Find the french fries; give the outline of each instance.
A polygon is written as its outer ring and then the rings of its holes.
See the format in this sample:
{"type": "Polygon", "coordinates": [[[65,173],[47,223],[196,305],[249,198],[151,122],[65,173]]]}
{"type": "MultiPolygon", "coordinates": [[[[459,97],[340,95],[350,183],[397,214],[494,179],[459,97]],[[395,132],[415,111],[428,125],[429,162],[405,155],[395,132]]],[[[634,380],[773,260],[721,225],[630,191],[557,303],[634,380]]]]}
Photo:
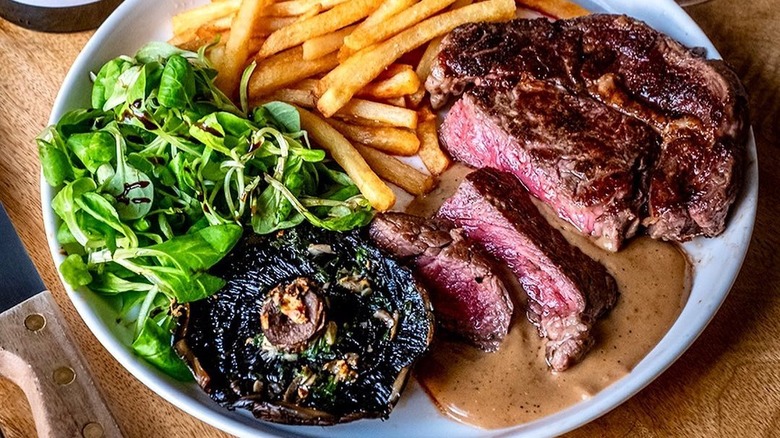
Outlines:
{"type": "MultiPolygon", "coordinates": [[[[420,85],[416,91],[408,95],[408,102],[411,108],[415,108],[419,107],[425,95],[424,83],[429,75],[434,61],[440,50],[440,45],[443,38],[444,37],[440,36],[431,40],[428,45],[419,62],[415,71],[420,81],[420,85]]],[[[457,4],[459,3],[465,3],[464,6],[470,4],[470,0],[457,0],[452,6],[453,8],[462,7],[457,4]]]]}
{"type": "Polygon", "coordinates": [[[387,125],[412,129],[416,129],[418,120],[418,114],[413,110],[398,107],[391,105],[356,98],[348,101],[338,112],[339,115],[348,115],[376,121],[387,125]]]}
{"type": "Polygon", "coordinates": [[[209,3],[203,6],[188,10],[174,16],[172,22],[174,35],[179,35],[187,33],[187,31],[194,31],[204,24],[216,19],[235,13],[238,9],[241,2],[240,0],[227,0],[224,1],[209,3]]]}
{"type": "Polygon", "coordinates": [[[401,107],[405,107],[406,105],[406,101],[404,97],[400,97],[390,98],[384,99],[385,103],[396,106],[401,107]]]}
{"type": "Polygon", "coordinates": [[[431,40],[428,45],[419,62],[415,71],[421,82],[426,80],[430,73],[434,61],[440,50],[440,45],[443,38],[441,36],[431,40]]]}
{"type": "Polygon", "coordinates": [[[266,36],[270,34],[294,23],[298,20],[298,17],[263,17],[257,25],[258,35],[264,35],[266,36]]]}
{"type": "Polygon", "coordinates": [[[169,44],[176,46],[184,50],[195,51],[201,46],[207,44],[210,40],[205,40],[197,36],[196,31],[188,31],[188,32],[175,36],[168,41],[169,44]]]}
{"type": "Polygon", "coordinates": [[[359,29],[367,28],[378,25],[384,22],[389,18],[395,15],[413,5],[418,0],[385,0],[380,6],[359,25],[359,29]]]}
{"type": "Polygon", "coordinates": [[[421,119],[417,129],[417,133],[420,143],[419,155],[424,164],[431,174],[435,175],[439,175],[449,167],[450,163],[449,159],[440,148],[437,130],[437,125],[436,116],[429,109],[425,108],[421,113],[421,119]]]}
{"type": "Polygon", "coordinates": [[[565,19],[573,18],[588,15],[589,11],[578,5],[568,0],[519,0],[518,3],[529,8],[534,9],[545,14],[556,18],[565,19]]]}
{"type": "Polygon", "coordinates": [[[473,3],[473,0],[457,0],[451,5],[450,10],[453,10],[461,8],[465,6],[467,6],[473,3]]]}
{"type": "Polygon", "coordinates": [[[229,32],[235,14],[215,19],[199,27],[196,31],[197,34],[205,38],[202,34],[210,34],[214,35],[218,33],[229,32]]]}
{"type": "Polygon", "coordinates": [[[336,51],[343,46],[344,38],[352,32],[356,26],[348,26],[348,27],[317,37],[311,39],[303,43],[303,60],[312,60],[336,51]]]}
{"type": "Polygon", "coordinates": [[[309,78],[308,79],[304,79],[294,84],[292,88],[299,90],[304,90],[309,91],[315,94],[318,92],[319,81],[317,79],[309,78]]]}
{"type": "Polygon", "coordinates": [[[250,55],[250,42],[252,38],[254,25],[274,0],[243,0],[232,22],[231,31],[226,41],[224,55],[221,59],[221,65],[217,65],[217,70],[221,73],[216,77],[215,84],[228,96],[233,96],[237,89],[246,62],[250,55]]]}
{"type": "MultiPolygon", "coordinates": [[[[414,4],[418,0],[385,0],[378,8],[361,23],[358,26],[355,31],[359,33],[379,25],[389,18],[395,15],[414,4]]],[[[348,45],[344,45],[340,51],[340,60],[346,59],[358,50],[351,49],[348,45]]]]}
{"type": "Polygon", "coordinates": [[[386,79],[370,83],[357,93],[357,96],[373,98],[378,100],[402,97],[415,92],[420,88],[421,84],[420,80],[416,72],[409,67],[401,70],[398,73],[386,79]]]}
{"type": "MultiPolygon", "coordinates": [[[[215,83],[230,96],[234,96],[245,65],[253,59],[258,63],[249,81],[249,97],[253,104],[277,100],[299,107],[303,127],[314,141],[329,153],[352,178],[374,208],[383,212],[394,204],[395,197],[382,178],[415,195],[427,193],[433,188],[437,177],[449,167],[450,161],[439,144],[436,116],[427,100],[424,83],[430,73],[445,34],[463,23],[512,19],[517,11],[514,0],[238,0],[212,0],[207,4],[174,16],[174,37],[168,42],[193,51],[220,38],[220,42],[209,49],[207,54],[219,72],[215,83]],[[430,174],[417,170],[394,156],[419,156],[430,174]],[[412,51],[423,46],[422,53],[412,51]]],[[[518,0],[521,4],[553,17],[567,18],[587,14],[585,10],[567,0],[518,0]]]]}
{"type": "Polygon", "coordinates": [[[272,16],[284,17],[295,16],[304,14],[313,8],[318,5],[324,10],[330,9],[338,4],[342,3],[347,0],[291,0],[273,4],[269,9],[269,15],[272,16]]]}
{"type": "Polygon", "coordinates": [[[302,108],[298,108],[300,115],[302,127],[315,142],[329,153],[334,160],[339,164],[355,183],[372,207],[379,211],[387,211],[395,204],[395,194],[376,174],[369,166],[364,159],[346,138],[324,120],[316,115],[302,108]]]}
{"type": "MultiPolygon", "coordinates": [[[[417,115],[414,111],[404,108],[377,102],[360,99],[353,99],[335,114],[336,116],[357,122],[362,125],[366,125],[383,128],[399,127],[413,129],[417,126],[417,115]]],[[[297,105],[306,108],[316,108],[316,96],[312,90],[292,88],[278,89],[262,96],[259,100],[264,101],[277,100],[297,105]]],[[[388,141],[392,142],[397,140],[398,136],[391,136],[388,141]]],[[[404,141],[410,141],[406,137],[404,141]]],[[[255,98],[255,103],[259,99],[255,98]]]]}
{"type": "Polygon", "coordinates": [[[304,13],[296,17],[296,22],[302,22],[307,20],[317,15],[324,10],[321,4],[317,3],[310,9],[304,13]]]}
{"type": "Polygon", "coordinates": [[[431,191],[435,186],[435,180],[431,175],[427,175],[389,155],[382,152],[360,144],[356,142],[355,147],[375,173],[380,177],[400,187],[410,193],[417,196],[425,194],[431,191]]]}
{"type": "Polygon", "coordinates": [[[328,118],[349,102],[353,95],[380,74],[382,70],[406,53],[437,37],[445,34],[461,24],[477,21],[495,21],[512,18],[516,12],[514,0],[487,0],[430,18],[385,41],[372,50],[357,53],[345,62],[334,69],[322,79],[326,90],[319,99],[317,109],[328,118]]]}
{"type": "Polygon", "coordinates": [[[451,5],[456,0],[421,0],[420,2],[376,25],[357,30],[345,39],[344,44],[352,50],[357,51],[398,33],[414,25],[451,5]]]}
{"type": "Polygon", "coordinates": [[[329,33],[347,26],[365,17],[378,7],[381,0],[350,0],[336,6],[329,10],[313,17],[284,27],[273,33],[269,36],[257,54],[257,58],[263,58],[300,44],[309,39],[329,33]]]}
{"type": "Polygon", "coordinates": [[[414,132],[408,130],[396,128],[379,126],[375,127],[357,126],[342,122],[332,118],[327,121],[351,142],[360,143],[393,155],[410,156],[415,154],[419,151],[420,141],[414,132]]]}
{"type": "Polygon", "coordinates": [[[315,106],[316,98],[311,91],[296,89],[284,88],[286,89],[278,89],[266,95],[261,99],[263,102],[274,101],[280,101],[306,108],[312,108],[315,106]]]}
{"type": "Polygon", "coordinates": [[[277,89],[281,88],[317,74],[330,70],[338,64],[337,57],[335,53],[313,60],[303,60],[303,49],[299,46],[276,55],[270,58],[261,61],[249,81],[249,93],[254,98],[258,98],[277,89]]]}

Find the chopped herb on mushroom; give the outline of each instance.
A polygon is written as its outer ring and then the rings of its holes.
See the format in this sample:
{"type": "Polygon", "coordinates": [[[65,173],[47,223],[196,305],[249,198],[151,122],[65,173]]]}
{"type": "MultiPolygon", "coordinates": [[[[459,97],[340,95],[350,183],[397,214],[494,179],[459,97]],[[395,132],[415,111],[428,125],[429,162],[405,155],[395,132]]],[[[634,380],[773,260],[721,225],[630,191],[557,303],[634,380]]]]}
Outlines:
{"type": "Polygon", "coordinates": [[[323,370],[324,370],[335,376],[337,382],[352,382],[357,378],[358,374],[356,370],[357,366],[357,354],[353,353],[348,353],[348,357],[331,361],[327,363],[323,366],[323,370]]]}
{"type": "Polygon", "coordinates": [[[189,346],[193,354],[186,360],[193,367],[197,358],[210,380],[207,390],[214,399],[225,406],[247,408],[258,417],[276,422],[299,424],[330,424],[370,417],[387,417],[397,400],[398,388],[402,388],[413,362],[428,348],[432,335],[433,321],[427,296],[410,271],[371,245],[364,231],[338,234],[302,225],[278,234],[263,236],[249,235],[210,273],[226,280],[227,285],[212,299],[187,304],[184,328],[178,334],[178,341],[189,346]],[[325,256],[319,252],[326,248],[311,244],[328,246],[333,253],[325,256]]]}
{"type": "Polygon", "coordinates": [[[370,282],[365,277],[355,274],[339,278],[337,282],[338,285],[346,289],[359,294],[362,296],[366,296],[371,294],[372,290],[370,282]]]}
{"type": "Polygon", "coordinates": [[[307,249],[310,254],[316,257],[317,256],[325,254],[334,254],[333,248],[327,244],[310,244],[307,249]]]}

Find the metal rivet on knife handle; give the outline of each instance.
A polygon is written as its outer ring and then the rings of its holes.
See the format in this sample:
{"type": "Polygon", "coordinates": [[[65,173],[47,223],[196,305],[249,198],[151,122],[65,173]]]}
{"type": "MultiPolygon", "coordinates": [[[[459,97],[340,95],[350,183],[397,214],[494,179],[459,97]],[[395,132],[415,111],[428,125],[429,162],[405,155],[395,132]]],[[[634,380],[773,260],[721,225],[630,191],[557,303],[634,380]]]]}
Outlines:
{"type": "Polygon", "coordinates": [[[24,323],[25,327],[30,331],[34,332],[38,332],[44,328],[46,324],[46,320],[44,316],[40,314],[35,313],[29,315],[25,318],[24,323]]]}
{"type": "Polygon", "coordinates": [[[82,434],[83,438],[100,438],[104,437],[104,429],[99,423],[91,422],[86,424],[82,430],[82,434]]]}
{"type": "Polygon", "coordinates": [[[56,384],[62,386],[68,385],[74,381],[76,377],[76,375],[73,369],[67,366],[63,366],[56,369],[53,374],[53,379],[56,384]]]}

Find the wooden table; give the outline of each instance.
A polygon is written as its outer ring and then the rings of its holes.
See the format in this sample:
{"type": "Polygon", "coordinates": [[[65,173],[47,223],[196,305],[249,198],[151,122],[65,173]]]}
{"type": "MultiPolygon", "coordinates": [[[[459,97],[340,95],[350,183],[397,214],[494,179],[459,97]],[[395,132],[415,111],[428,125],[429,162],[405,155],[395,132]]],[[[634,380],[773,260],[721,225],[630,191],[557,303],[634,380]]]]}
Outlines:
{"type": "MultiPolygon", "coordinates": [[[[648,388],[612,412],[571,434],[571,436],[768,436],[780,434],[780,233],[772,223],[780,218],[780,151],[778,142],[780,111],[780,2],[772,0],[746,2],[715,0],[688,10],[740,74],[750,92],[761,174],[761,189],[755,233],[745,265],[728,299],[709,327],[688,352],[648,388]]],[[[53,292],[115,416],[128,437],[221,437],[226,435],[198,421],[155,395],[127,372],[102,347],[80,319],[61,286],[45,241],[39,197],[39,172],[34,137],[45,125],[56,94],[69,67],[91,33],[61,35],[32,33],[0,20],[0,173],[0,197],[46,283],[53,292]]],[[[23,393],[10,383],[0,380],[0,426],[8,438],[35,436],[35,431],[23,393]]]]}

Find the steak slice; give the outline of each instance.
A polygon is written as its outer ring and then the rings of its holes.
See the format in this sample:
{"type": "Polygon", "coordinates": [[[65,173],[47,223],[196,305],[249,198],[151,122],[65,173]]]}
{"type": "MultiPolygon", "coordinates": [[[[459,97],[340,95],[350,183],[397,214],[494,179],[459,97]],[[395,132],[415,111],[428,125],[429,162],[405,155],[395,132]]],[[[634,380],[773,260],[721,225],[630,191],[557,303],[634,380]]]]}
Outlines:
{"type": "Polygon", "coordinates": [[[513,306],[504,284],[497,274],[493,264],[479,249],[471,246],[463,237],[460,231],[441,219],[426,219],[401,213],[385,213],[375,217],[370,228],[370,235],[378,246],[395,256],[412,262],[423,283],[429,288],[435,315],[444,328],[463,337],[485,351],[496,351],[508,332],[513,306]]]}
{"type": "Polygon", "coordinates": [[[516,275],[529,297],[528,319],[537,326],[541,336],[546,338],[546,358],[553,371],[563,371],[581,359],[593,345],[594,341],[591,330],[596,320],[615,305],[618,295],[615,280],[602,265],[590,258],[570,243],[544,219],[522,185],[512,174],[491,169],[481,169],[468,175],[452,197],[446,201],[438,214],[462,228],[469,239],[479,243],[492,255],[505,262],[516,275]]]}
{"type": "MultiPolygon", "coordinates": [[[[637,186],[648,200],[642,220],[652,238],[683,241],[699,235],[714,236],[724,231],[727,214],[741,185],[748,124],[748,110],[746,93],[736,74],[722,61],[705,59],[701,50],[691,50],[640,21],[621,15],[593,15],[569,20],[517,20],[505,23],[472,23],[455,28],[445,40],[426,84],[434,103],[441,104],[452,94],[508,94],[527,84],[542,81],[580,99],[590,99],[647,125],[662,138],[652,156],[657,157],[646,187],[637,186]]],[[[501,107],[495,102],[496,115],[513,118],[517,104],[501,107]]],[[[600,131],[599,121],[590,121],[594,136],[611,133],[600,131]]],[[[544,109],[550,118],[561,110],[556,105],[544,109]]],[[[473,150],[479,156],[477,145],[462,145],[473,150]]],[[[518,132],[506,132],[510,136],[519,136],[518,132]]],[[[560,214],[560,206],[551,204],[560,214]]]]}
{"type": "Polygon", "coordinates": [[[560,87],[542,81],[520,82],[510,90],[475,87],[454,105],[440,128],[440,137],[453,158],[477,168],[490,167],[510,172],[519,178],[532,194],[552,206],[559,216],[570,222],[583,233],[592,237],[600,246],[613,251],[618,250],[624,238],[631,238],[638,230],[649,179],[649,166],[658,147],[658,136],[643,124],[593,100],[570,94],[560,87]]]}

